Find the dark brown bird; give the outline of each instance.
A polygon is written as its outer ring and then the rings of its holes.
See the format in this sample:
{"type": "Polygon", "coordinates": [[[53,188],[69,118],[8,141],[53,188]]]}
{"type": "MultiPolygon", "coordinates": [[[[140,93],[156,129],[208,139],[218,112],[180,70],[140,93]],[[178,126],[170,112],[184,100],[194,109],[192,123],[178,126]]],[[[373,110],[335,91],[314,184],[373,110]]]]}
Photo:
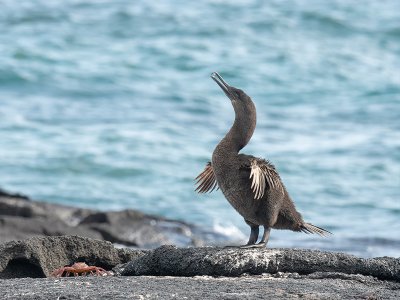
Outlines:
{"type": "Polygon", "coordinates": [[[210,76],[221,88],[232,103],[235,113],[235,120],[230,130],[215,148],[212,157],[212,162],[208,162],[204,170],[196,179],[198,185],[196,189],[199,193],[212,192],[216,187],[220,188],[226,198],[230,203],[244,219],[251,229],[249,241],[243,248],[260,247],[265,247],[268,241],[271,228],[313,233],[323,236],[331,233],[326,230],[305,222],[292,201],[275,167],[267,160],[248,155],[238,153],[250,141],[256,126],[256,108],[250,97],[240,89],[228,85],[218,73],[214,72],[210,76]],[[256,244],[259,234],[259,226],[264,226],[264,233],[260,242],[256,244]]]}

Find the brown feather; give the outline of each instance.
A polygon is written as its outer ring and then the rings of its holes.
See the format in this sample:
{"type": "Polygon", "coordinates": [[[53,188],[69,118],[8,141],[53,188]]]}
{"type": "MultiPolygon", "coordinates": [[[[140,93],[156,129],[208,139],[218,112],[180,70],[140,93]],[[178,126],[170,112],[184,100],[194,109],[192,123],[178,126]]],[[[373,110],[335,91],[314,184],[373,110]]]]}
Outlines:
{"type": "Polygon", "coordinates": [[[208,162],[205,168],[202,173],[201,173],[195,178],[197,187],[196,187],[195,191],[199,192],[197,193],[202,193],[211,192],[218,187],[214,172],[212,167],[211,162],[208,162]]]}
{"type": "Polygon", "coordinates": [[[252,179],[251,187],[254,194],[254,199],[258,199],[262,198],[267,188],[279,190],[283,195],[284,191],[283,186],[279,175],[272,164],[267,161],[263,159],[252,159],[250,166],[251,171],[250,172],[250,179],[252,179]],[[268,185],[267,187],[266,182],[268,185]]]}
{"type": "Polygon", "coordinates": [[[305,223],[301,225],[300,230],[308,234],[317,234],[321,236],[325,237],[331,234],[333,234],[332,233],[324,229],[309,223],[305,223]]]}

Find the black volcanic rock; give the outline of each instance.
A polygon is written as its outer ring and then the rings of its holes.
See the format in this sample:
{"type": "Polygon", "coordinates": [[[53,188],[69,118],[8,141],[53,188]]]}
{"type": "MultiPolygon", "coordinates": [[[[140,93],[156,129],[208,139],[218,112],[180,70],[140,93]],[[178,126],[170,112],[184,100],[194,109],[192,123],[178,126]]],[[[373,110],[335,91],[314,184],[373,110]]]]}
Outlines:
{"type": "Polygon", "coordinates": [[[293,249],[259,249],[181,248],[164,246],[152,251],[117,249],[109,242],[71,236],[61,237],[37,237],[25,241],[11,242],[0,245],[0,280],[1,299],[184,299],[262,299],[400,299],[399,266],[399,259],[388,258],[362,259],[347,254],[293,249]],[[53,270],[79,261],[102,267],[108,270],[117,265],[113,270],[116,275],[119,270],[126,275],[143,275],[141,276],[83,276],[72,278],[42,278],[50,275],[53,270]]]}
{"type": "Polygon", "coordinates": [[[15,240],[30,238],[36,236],[46,236],[75,235],[104,240],[124,245],[142,248],[151,248],[165,244],[192,245],[196,246],[202,244],[202,238],[194,232],[195,228],[191,225],[185,223],[156,216],[148,215],[135,210],[126,210],[111,212],[103,212],[75,207],[30,200],[26,197],[21,197],[17,194],[8,194],[3,191],[0,195],[0,243],[15,240]]]}
{"type": "Polygon", "coordinates": [[[109,242],[75,236],[58,236],[56,237],[36,237],[22,241],[13,241],[6,243],[0,245],[0,278],[11,278],[32,277],[36,278],[45,277],[49,277],[55,269],[78,262],[84,262],[90,265],[102,267],[109,270],[119,264],[127,262],[145,253],[141,250],[125,249],[117,249],[109,242]]]}
{"type": "Polygon", "coordinates": [[[4,190],[0,188],[0,197],[18,198],[21,199],[29,200],[31,199],[27,196],[19,193],[11,193],[4,190]]]}
{"type": "Polygon", "coordinates": [[[400,299],[400,283],[381,281],[371,277],[339,274],[327,274],[324,278],[308,275],[296,276],[292,274],[278,274],[274,276],[266,274],[264,275],[233,277],[211,277],[207,276],[185,277],[155,277],[151,276],[129,277],[85,277],[57,279],[45,278],[27,278],[4,280],[0,280],[1,299],[9,300],[20,299],[26,300],[51,299],[69,299],[73,300],[86,299],[214,299],[220,300],[225,299],[247,299],[251,300],[258,299],[324,299],[328,300],[361,299],[371,300],[376,299],[400,299]]]}
{"type": "Polygon", "coordinates": [[[179,244],[189,245],[193,245],[195,241],[192,236],[192,227],[186,223],[167,219],[156,216],[147,215],[134,210],[125,210],[114,212],[98,212],[89,215],[78,224],[100,233],[104,239],[114,243],[122,244],[130,246],[151,247],[158,246],[161,244],[172,244],[176,239],[176,235],[180,239],[179,244]]]}
{"type": "Polygon", "coordinates": [[[367,276],[373,276],[381,280],[391,280],[400,282],[400,258],[392,258],[388,257],[367,259],[363,259],[349,254],[295,249],[249,249],[205,247],[201,248],[178,248],[174,246],[163,246],[149,252],[126,265],[121,273],[125,275],[184,276],[206,275],[211,276],[239,276],[243,274],[259,275],[265,273],[274,274],[280,272],[285,272],[302,274],[338,272],[348,274],[359,274],[367,276]]]}
{"type": "Polygon", "coordinates": [[[182,245],[196,245],[196,227],[184,223],[144,214],[133,210],[126,210],[118,212],[102,212],[35,201],[2,192],[0,196],[0,242],[40,235],[23,241],[11,241],[0,245],[0,283],[1,299],[135,299],[149,298],[170,299],[185,298],[198,299],[400,299],[400,259],[387,257],[367,259],[340,253],[293,249],[248,249],[207,247],[195,248],[178,248],[174,246],[163,246],[153,250],[117,249],[109,241],[122,244],[148,247],[177,241],[182,245]],[[48,278],[54,270],[77,262],[81,262],[113,270],[114,275],[127,275],[119,276],[64,278],[48,278]],[[87,237],[57,235],[76,234],[87,237]]]}
{"type": "Polygon", "coordinates": [[[6,216],[0,216],[0,239],[4,241],[21,240],[37,236],[52,236],[71,235],[75,235],[97,239],[103,239],[103,236],[98,232],[83,226],[69,226],[64,222],[57,218],[43,218],[39,217],[29,218],[22,218],[6,216]]]}

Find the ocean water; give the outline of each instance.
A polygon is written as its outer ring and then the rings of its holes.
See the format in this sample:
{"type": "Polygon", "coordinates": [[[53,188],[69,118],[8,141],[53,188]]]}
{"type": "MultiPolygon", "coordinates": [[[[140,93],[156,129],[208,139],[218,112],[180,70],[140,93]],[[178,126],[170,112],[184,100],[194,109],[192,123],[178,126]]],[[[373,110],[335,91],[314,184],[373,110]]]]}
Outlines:
{"type": "Polygon", "coordinates": [[[250,143],[242,152],[270,159],[276,166],[299,210],[306,220],[334,232],[333,237],[325,238],[284,231],[272,231],[269,247],[293,247],[343,251],[367,257],[388,255],[400,257],[400,2],[396,0],[378,1],[243,1],[180,1],[76,0],[54,1],[37,0],[25,1],[2,0],[0,15],[0,186],[10,191],[25,193],[35,199],[104,210],[131,208],[189,222],[225,236],[232,241],[245,241],[250,230],[219,191],[204,195],[194,193],[194,179],[210,159],[214,147],[229,129],[234,117],[230,102],[208,75],[216,70],[231,84],[245,90],[254,99],[258,114],[258,126],[250,143]]]}

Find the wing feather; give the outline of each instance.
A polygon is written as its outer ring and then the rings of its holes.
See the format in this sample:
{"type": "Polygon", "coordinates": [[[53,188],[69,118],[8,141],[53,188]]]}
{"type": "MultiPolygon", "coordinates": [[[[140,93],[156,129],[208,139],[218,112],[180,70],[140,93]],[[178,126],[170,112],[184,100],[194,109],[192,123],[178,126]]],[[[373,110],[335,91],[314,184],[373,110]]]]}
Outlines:
{"type": "Polygon", "coordinates": [[[205,168],[202,173],[201,173],[195,178],[197,187],[196,187],[195,191],[199,193],[204,193],[211,192],[217,188],[218,190],[218,185],[215,176],[211,163],[212,162],[208,162],[205,168]]]}
{"type": "Polygon", "coordinates": [[[269,189],[280,191],[283,195],[284,189],[280,177],[274,166],[266,160],[263,159],[253,158],[250,163],[250,179],[252,179],[251,188],[254,194],[254,198],[258,199],[262,198],[268,185],[269,189]]]}

